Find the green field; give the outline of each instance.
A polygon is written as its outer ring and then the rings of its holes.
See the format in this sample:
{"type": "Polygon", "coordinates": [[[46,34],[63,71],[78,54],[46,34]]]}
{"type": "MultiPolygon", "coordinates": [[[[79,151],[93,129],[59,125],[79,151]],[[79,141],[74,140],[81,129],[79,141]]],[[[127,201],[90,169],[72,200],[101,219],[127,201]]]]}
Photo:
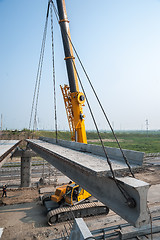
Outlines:
{"type": "MultiPolygon", "coordinates": [[[[148,134],[146,132],[142,131],[128,131],[118,132],[117,130],[116,135],[117,137],[120,142],[121,147],[124,149],[128,149],[137,151],[141,151],[147,153],[156,153],[160,152],[160,131],[149,131],[148,134]]],[[[16,131],[3,131],[1,134],[0,139],[19,139],[34,138],[38,138],[41,136],[53,138],[55,138],[55,132],[53,131],[37,131],[35,132],[25,129],[21,131],[14,130],[16,131]]],[[[110,147],[117,147],[117,144],[114,139],[112,133],[108,132],[101,132],[101,136],[104,142],[104,145],[110,147]]],[[[87,132],[87,135],[88,143],[95,144],[100,144],[97,133],[93,131],[89,131],[91,132],[87,132]]],[[[69,140],[70,142],[70,132],[64,131],[59,131],[58,134],[58,139],[69,140]]]]}
{"type": "MultiPolygon", "coordinates": [[[[116,132],[116,135],[119,141],[122,148],[131,150],[140,151],[147,153],[156,153],[160,152],[160,131],[153,131],[146,134],[146,132],[127,131],[125,132],[116,132]]],[[[110,147],[118,147],[116,142],[114,142],[114,139],[112,133],[102,132],[101,131],[101,136],[104,141],[104,145],[110,147]]],[[[99,140],[98,142],[98,137],[96,132],[87,132],[87,135],[88,143],[95,144],[100,144],[99,140]],[[92,141],[94,140],[95,142],[92,141]]],[[[68,132],[58,132],[58,137],[59,139],[70,140],[70,133],[68,132]]],[[[56,133],[52,132],[37,132],[37,134],[42,136],[54,138],[56,133]]]]}
{"type": "MultiPolygon", "coordinates": [[[[147,153],[156,153],[160,152],[160,133],[150,132],[147,136],[146,133],[134,132],[117,132],[116,135],[119,141],[122,148],[132,150],[139,151],[147,153]]],[[[110,139],[106,142],[104,142],[104,145],[110,147],[117,147],[117,143],[113,141],[113,136],[112,138],[111,134],[103,133],[105,134],[102,134],[103,139],[110,139]]],[[[88,138],[88,142],[89,144],[89,139],[91,138],[88,138]]],[[[93,142],[92,143],[93,145],[93,142]]]]}

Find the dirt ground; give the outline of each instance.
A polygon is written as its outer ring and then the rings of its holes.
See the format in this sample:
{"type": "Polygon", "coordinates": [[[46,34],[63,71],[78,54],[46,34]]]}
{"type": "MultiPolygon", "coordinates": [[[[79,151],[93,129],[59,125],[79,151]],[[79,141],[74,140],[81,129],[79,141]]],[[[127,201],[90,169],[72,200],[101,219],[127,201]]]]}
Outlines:
{"type": "MultiPolygon", "coordinates": [[[[38,188],[29,188],[27,189],[23,188],[21,189],[11,189],[7,190],[7,197],[0,198],[3,202],[3,206],[0,207],[0,227],[3,228],[3,234],[1,239],[14,240],[23,240],[21,239],[27,240],[32,239],[36,240],[57,238],[61,231],[61,227],[59,230],[55,227],[49,227],[47,223],[46,214],[45,208],[43,207],[39,198],[40,194],[38,188]]],[[[53,185],[53,192],[55,189],[53,185]]]]}
{"type": "MultiPolygon", "coordinates": [[[[23,188],[19,189],[10,189],[8,190],[7,188],[7,197],[1,198],[3,197],[0,197],[0,201],[1,199],[5,205],[11,205],[24,203],[33,202],[37,202],[39,198],[39,194],[37,188],[30,188],[28,189],[23,188]]],[[[2,191],[1,192],[2,194],[2,191]]]]}
{"type": "Polygon", "coordinates": [[[138,169],[136,174],[135,172],[135,177],[140,180],[144,181],[151,184],[152,185],[159,184],[160,182],[160,166],[156,166],[152,167],[153,166],[146,168],[143,169],[143,168],[139,170],[138,169]]]}
{"type": "MultiPolygon", "coordinates": [[[[37,187],[33,187],[31,188],[25,188],[7,189],[7,198],[2,198],[2,189],[0,189],[0,200],[2,200],[5,205],[10,205],[17,204],[35,202],[36,204],[39,200],[39,195],[40,197],[39,190],[37,187]]],[[[140,180],[150,183],[151,185],[160,184],[160,166],[153,166],[151,167],[147,167],[141,168],[138,170],[136,170],[135,177],[140,180]]],[[[55,190],[55,185],[50,185],[53,189],[54,192],[55,190]]],[[[44,187],[46,186],[42,186],[40,187],[44,187]]]]}
{"type": "MultiPolygon", "coordinates": [[[[45,208],[41,204],[39,197],[39,189],[35,187],[36,188],[29,188],[7,189],[7,197],[2,199],[0,196],[0,198],[3,202],[3,205],[0,206],[0,228],[3,228],[3,232],[1,240],[39,240],[46,239],[50,240],[56,239],[62,237],[66,227],[68,232],[70,228],[69,223],[57,223],[51,227],[47,225],[46,213],[45,208]]],[[[136,178],[147,182],[153,185],[159,186],[157,191],[159,191],[160,183],[160,165],[147,165],[141,168],[135,172],[136,178]]],[[[108,221],[108,216],[99,216],[85,219],[86,222],[90,230],[97,228],[101,228],[106,226],[108,221]]],[[[154,204],[159,205],[160,207],[160,197],[154,204]]],[[[110,218],[115,215],[112,211],[109,214],[110,218]]],[[[117,216],[117,217],[121,223],[125,222],[121,218],[117,216]]],[[[53,192],[55,189],[53,185],[53,192]]],[[[111,222],[116,220],[114,218],[111,222]]]]}

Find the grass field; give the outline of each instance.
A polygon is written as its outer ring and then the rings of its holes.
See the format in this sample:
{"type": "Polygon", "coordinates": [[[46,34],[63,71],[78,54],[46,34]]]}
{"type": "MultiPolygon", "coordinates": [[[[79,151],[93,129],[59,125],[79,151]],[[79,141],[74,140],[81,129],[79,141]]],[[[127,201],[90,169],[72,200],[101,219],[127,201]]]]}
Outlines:
{"type": "MultiPolygon", "coordinates": [[[[140,131],[125,131],[123,132],[116,132],[117,137],[120,142],[121,147],[124,149],[128,149],[137,151],[141,151],[147,153],[155,153],[160,152],[160,131],[149,131],[148,134],[146,132],[140,131]]],[[[3,131],[1,134],[0,139],[19,139],[34,138],[38,138],[41,136],[53,138],[55,138],[55,132],[51,131],[38,131],[34,132],[27,130],[23,130],[21,131],[3,131]]],[[[101,132],[101,136],[104,142],[105,147],[106,146],[113,147],[118,147],[117,144],[114,139],[112,133],[106,132],[101,132]]],[[[93,132],[87,132],[87,135],[88,143],[95,144],[101,144],[98,140],[98,136],[96,132],[92,131],[93,132]]],[[[70,142],[70,132],[64,131],[59,131],[58,134],[58,139],[69,140],[70,142]]]]}
{"type": "MultiPolygon", "coordinates": [[[[140,151],[147,153],[155,153],[160,152],[160,132],[158,131],[153,131],[148,133],[148,135],[144,132],[138,132],[134,131],[126,132],[128,131],[124,132],[116,132],[116,135],[119,141],[122,148],[131,150],[140,151]]],[[[112,134],[110,133],[105,132],[101,132],[101,136],[104,141],[104,145],[110,147],[118,147],[116,142],[115,142],[112,134]]],[[[98,137],[96,132],[87,132],[87,135],[88,143],[95,144],[100,144],[99,140],[98,142],[98,137]]],[[[70,133],[68,132],[58,132],[58,137],[59,139],[70,140],[70,133]]],[[[43,131],[45,132],[38,132],[36,133],[40,136],[55,138],[55,133],[53,132],[47,132],[43,131]]]]}
{"type": "MultiPolygon", "coordinates": [[[[132,150],[139,151],[147,153],[155,153],[160,152],[160,133],[158,134],[151,132],[150,132],[147,137],[146,133],[142,133],[138,132],[139,133],[133,132],[117,132],[116,135],[120,142],[120,144],[123,149],[127,149],[132,150]]],[[[106,139],[110,139],[106,142],[104,142],[105,147],[106,146],[113,147],[117,147],[117,143],[113,141],[113,136],[112,138],[111,134],[102,134],[103,138],[106,139]]],[[[88,144],[89,142],[89,137],[88,139],[88,144]]],[[[93,145],[93,142],[92,143],[93,145]]]]}

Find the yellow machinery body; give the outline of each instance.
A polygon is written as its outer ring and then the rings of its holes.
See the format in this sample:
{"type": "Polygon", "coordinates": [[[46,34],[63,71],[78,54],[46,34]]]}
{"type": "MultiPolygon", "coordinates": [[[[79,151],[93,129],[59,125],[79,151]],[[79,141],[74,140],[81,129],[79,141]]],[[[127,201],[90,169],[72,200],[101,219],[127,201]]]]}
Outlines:
{"type": "Polygon", "coordinates": [[[61,85],[61,89],[63,96],[66,110],[68,121],[71,134],[71,137],[72,141],[75,141],[88,144],[87,143],[87,140],[85,126],[84,120],[85,116],[83,114],[83,108],[85,100],[84,94],[81,92],[75,92],[71,93],[68,85],[65,85],[63,88],[61,85]]]}
{"type": "Polygon", "coordinates": [[[57,188],[56,189],[55,194],[53,195],[51,195],[51,199],[53,202],[57,202],[58,203],[62,200],[64,195],[65,195],[66,191],[66,189],[68,185],[63,185],[57,188]]]}
{"type": "Polygon", "coordinates": [[[63,199],[65,203],[65,204],[70,205],[74,205],[87,199],[92,195],[89,193],[74,182],[69,183],[71,184],[66,185],[62,185],[62,186],[57,188],[55,194],[53,195],[51,195],[51,200],[55,202],[60,203],[63,199]]]}

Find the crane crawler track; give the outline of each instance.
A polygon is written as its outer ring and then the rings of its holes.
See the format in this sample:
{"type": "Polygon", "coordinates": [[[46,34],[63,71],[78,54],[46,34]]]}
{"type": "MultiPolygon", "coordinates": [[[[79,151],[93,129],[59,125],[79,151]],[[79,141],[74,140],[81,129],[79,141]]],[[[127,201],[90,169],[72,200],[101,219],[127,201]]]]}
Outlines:
{"type": "Polygon", "coordinates": [[[108,214],[109,210],[107,206],[100,202],[91,202],[93,203],[88,203],[80,204],[75,206],[67,207],[63,207],[53,210],[49,211],[47,215],[48,224],[51,225],[55,223],[56,222],[61,222],[69,220],[74,219],[74,217],[87,217],[95,215],[106,214],[108,214]]]}

